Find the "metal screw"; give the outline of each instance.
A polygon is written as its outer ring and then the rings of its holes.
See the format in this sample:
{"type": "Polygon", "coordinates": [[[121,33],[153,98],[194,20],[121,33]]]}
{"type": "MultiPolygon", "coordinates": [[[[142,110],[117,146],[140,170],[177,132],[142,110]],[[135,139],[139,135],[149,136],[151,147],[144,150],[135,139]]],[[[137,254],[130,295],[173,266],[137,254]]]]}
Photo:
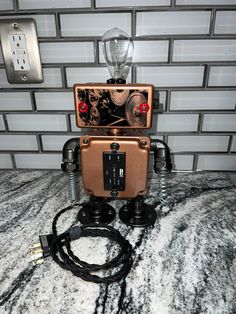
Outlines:
{"type": "Polygon", "coordinates": [[[18,23],[13,23],[13,26],[16,30],[18,27],[18,23]]]}
{"type": "Polygon", "coordinates": [[[112,198],[116,198],[118,195],[118,191],[114,189],[111,191],[111,194],[112,198]]]}
{"type": "Polygon", "coordinates": [[[118,143],[114,142],[110,145],[110,147],[112,151],[116,151],[119,150],[120,146],[118,143]]]}
{"type": "Polygon", "coordinates": [[[22,75],[22,80],[26,81],[27,80],[27,76],[25,75],[26,74],[22,75]]]}
{"type": "Polygon", "coordinates": [[[148,143],[144,140],[143,139],[140,143],[141,147],[144,148],[145,148],[145,147],[147,144],[148,143]]]}

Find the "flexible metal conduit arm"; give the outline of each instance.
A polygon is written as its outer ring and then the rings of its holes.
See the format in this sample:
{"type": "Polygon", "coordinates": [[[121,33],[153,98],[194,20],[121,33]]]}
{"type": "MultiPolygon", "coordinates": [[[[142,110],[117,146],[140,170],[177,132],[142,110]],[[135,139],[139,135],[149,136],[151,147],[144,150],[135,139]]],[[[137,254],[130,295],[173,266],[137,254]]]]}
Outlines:
{"type": "Polygon", "coordinates": [[[75,202],[77,202],[79,197],[78,192],[77,173],[79,169],[79,156],[80,142],[80,138],[74,138],[70,139],[64,144],[63,149],[63,156],[62,161],[61,168],[68,176],[68,190],[70,199],[72,204],[75,202]]]}
{"type": "Polygon", "coordinates": [[[165,202],[165,200],[167,196],[167,175],[171,172],[172,168],[172,165],[170,155],[170,150],[167,144],[164,142],[160,140],[154,140],[156,141],[151,144],[151,149],[154,153],[154,170],[156,174],[157,174],[159,179],[158,184],[158,195],[160,199],[161,202],[165,202]],[[163,144],[161,145],[165,147],[158,147],[157,143],[163,144]]]}

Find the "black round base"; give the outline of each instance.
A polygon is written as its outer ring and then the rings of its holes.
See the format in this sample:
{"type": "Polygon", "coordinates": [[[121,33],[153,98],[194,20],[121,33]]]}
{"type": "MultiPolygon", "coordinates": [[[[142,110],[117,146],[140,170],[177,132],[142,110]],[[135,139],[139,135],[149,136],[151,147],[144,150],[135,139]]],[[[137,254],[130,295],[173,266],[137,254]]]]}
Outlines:
{"type": "Polygon", "coordinates": [[[136,211],[135,207],[135,203],[132,203],[132,202],[125,205],[120,209],[119,213],[119,217],[123,223],[130,226],[137,227],[144,227],[149,226],[154,224],[157,217],[157,214],[153,206],[146,204],[142,203],[141,208],[141,210],[136,211]]]}
{"type": "Polygon", "coordinates": [[[114,208],[110,205],[104,202],[98,202],[90,203],[92,202],[89,203],[84,205],[78,213],[77,217],[79,221],[83,224],[108,224],[113,221],[116,215],[116,212],[114,208]]]}

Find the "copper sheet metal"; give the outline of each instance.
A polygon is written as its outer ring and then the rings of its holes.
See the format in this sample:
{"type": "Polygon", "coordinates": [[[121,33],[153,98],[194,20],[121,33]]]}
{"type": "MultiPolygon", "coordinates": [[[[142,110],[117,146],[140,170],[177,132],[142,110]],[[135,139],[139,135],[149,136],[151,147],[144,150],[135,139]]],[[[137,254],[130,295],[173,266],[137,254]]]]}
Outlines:
{"type": "Polygon", "coordinates": [[[126,152],[126,168],[125,191],[119,191],[118,198],[132,198],[137,196],[146,194],[147,190],[147,184],[148,168],[150,144],[150,139],[144,136],[140,137],[134,136],[133,137],[127,136],[82,136],[80,139],[80,146],[82,170],[82,174],[84,189],[86,193],[92,195],[100,197],[111,197],[110,191],[104,191],[103,172],[103,151],[110,152],[111,150],[110,146],[114,141],[120,145],[118,152],[126,152]]]}
{"type": "Polygon", "coordinates": [[[106,84],[93,83],[89,84],[74,84],[74,95],[76,115],[76,123],[79,128],[97,128],[105,129],[118,128],[125,129],[123,128],[132,129],[147,129],[151,127],[153,104],[154,86],[147,84],[106,84]],[[148,113],[140,113],[140,119],[138,116],[138,107],[141,103],[139,101],[143,101],[148,104],[149,108],[148,113]],[[79,108],[80,103],[86,101],[89,107],[88,112],[81,115],[79,108]],[[113,117],[114,121],[104,122],[102,117],[113,117]],[[129,102],[131,101],[130,106],[133,108],[129,108],[129,102]],[[136,95],[135,97],[131,97],[132,94],[136,95]],[[145,97],[140,95],[145,94],[145,97]]]}

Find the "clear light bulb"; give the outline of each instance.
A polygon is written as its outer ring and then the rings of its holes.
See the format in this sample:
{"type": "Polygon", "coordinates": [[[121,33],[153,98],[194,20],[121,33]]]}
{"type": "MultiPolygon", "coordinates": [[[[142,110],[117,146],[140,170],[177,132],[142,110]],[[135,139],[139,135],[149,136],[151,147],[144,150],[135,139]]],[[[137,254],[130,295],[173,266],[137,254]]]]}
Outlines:
{"type": "Polygon", "coordinates": [[[128,75],[131,64],[133,52],[133,42],[127,33],[117,28],[114,28],[104,33],[103,38],[102,36],[103,51],[107,66],[111,75],[113,79],[117,80],[118,79],[125,79],[128,75]]]}

